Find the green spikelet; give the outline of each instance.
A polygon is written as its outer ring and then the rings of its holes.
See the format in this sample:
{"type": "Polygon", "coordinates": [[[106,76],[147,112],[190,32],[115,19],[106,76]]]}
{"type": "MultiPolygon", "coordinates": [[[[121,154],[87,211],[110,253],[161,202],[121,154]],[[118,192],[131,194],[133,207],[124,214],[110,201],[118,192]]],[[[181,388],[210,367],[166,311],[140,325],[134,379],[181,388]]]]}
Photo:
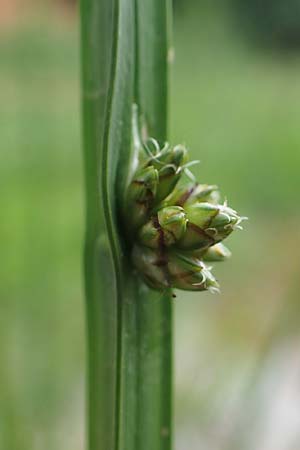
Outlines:
{"type": "Polygon", "coordinates": [[[175,288],[185,290],[219,292],[219,284],[211,273],[211,268],[206,266],[205,261],[222,261],[230,257],[231,253],[221,242],[237,229],[241,229],[241,222],[246,218],[242,217],[225,202],[220,205],[220,196],[217,186],[197,183],[188,168],[194,162],[188,162],[188,151],[183,145],[171,146],[167,143],[161,148],[156,140],[148,139],[139,153],[139,164],[129,184],[126,195],[126,206],[123,215],[131,247],[132,263],[147,285],[154,289],[161,290],[168,288],[175,288]]]}
{"type": "Polygon", "coordinates": [[[158,172],[152,165],[145,168],[138,169],[131,182],[127,193],[126,212],[126,223],[129,227],[135,229],[141,225],[147,220],[155,201],[159,178],[158,172]]]}
{"type": "Polygon", "coordinates": [[[139,229],[138,237],[141,244],[151,248],[156,248],[169,247],[179,241],[184,235],[186,231],[187,218],[183,208],[176,206],[170,206],[158,210],[157,214],[153,215],[147,223],[139,229]]]}

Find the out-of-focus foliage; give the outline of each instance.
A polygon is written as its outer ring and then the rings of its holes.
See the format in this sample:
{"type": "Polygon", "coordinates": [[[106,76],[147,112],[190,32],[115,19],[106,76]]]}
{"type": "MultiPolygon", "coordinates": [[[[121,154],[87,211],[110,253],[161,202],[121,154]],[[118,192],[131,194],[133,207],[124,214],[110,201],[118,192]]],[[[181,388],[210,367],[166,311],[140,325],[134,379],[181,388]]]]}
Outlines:
{"type": "MultiPolygon", "coordinates": [[[[236,25],[239,29],[242,36],[247,37],[255,41],[257,46],[269,46],[286,49],[300,49],[300,0],[227,0],[214,7],[227,10],[231,9],[231,13],[235,16],[236,25]]],[[[174,0],[175,13],[178,15],[183,15],[187,7],[199,8],[199,3],[195,0],[174,0]]],[[[205,0],[201,2],[201,7],[210,8],[211,2],[205,0]]]]}
{"type": "MultiPolygon", "coordinates": [[[[238,32],[230,11],[211,6],[196,7],[191,4],[175,16],[174,38],[176,48],[171,87],[171,142],[183,142],[191,149],[192,157],[201,161],[196,178],[217,183],[230,202],[250,216],[246,232],[228,239],[234,256],[228,263],[218,266],[218,274],[222,283],[222,293],[219,297],[208,294],[179,294],[175,300],[176,342],[176,418],[177,450],[263,450],[294,450],[299,448],[299,357],[300,327],[299,280],[300,262],[298,252],[300,244],[299,220],[300,112],[300,60],[297,54],[257,51],[238,32]]],[[[1,256],[0,403],[0,450],[83,450],[84,313],[81,276],[82,228],[83,211],[80,143],[78,37],[76,22],[48,13],[2,34],[1,39],[0,79],[3,93],[0,106],[1,140],[0,169],[3,212],[0,223],[1,256]]]]}
{"type": "Polygon", "coordinates": [[[239,18],[252,34],[258,39],[262,40],[264,44],[274,45],[273,46],[299,49],[300,45],[300,0],[233,0],[233,4],[239,14],[239,18]]]}

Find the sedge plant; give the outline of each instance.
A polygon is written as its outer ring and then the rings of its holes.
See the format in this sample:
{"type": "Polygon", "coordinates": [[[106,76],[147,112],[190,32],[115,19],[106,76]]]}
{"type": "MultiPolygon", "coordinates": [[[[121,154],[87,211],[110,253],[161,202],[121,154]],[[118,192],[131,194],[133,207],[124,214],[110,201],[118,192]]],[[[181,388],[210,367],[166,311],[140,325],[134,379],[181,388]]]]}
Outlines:
{"type": "Polygon", "coordinates": [[[88,382],[87,387],[87,424],[88,450],[172,450],[172,309],[173,289],[217,291],[219,287],[206,262],[226,259],[231,254],[221,242],[235,229],[240,228],[242,218],[225,203],[221,203],[216,186],[198,183],[193,177],[187,149],[181,145],[171,146],[167,141],[168,66],[170,50],[170,0],[81,0],[81,37],[83,130],[86,206],[86,223],[84,265],[85,278],[88,382]]]}

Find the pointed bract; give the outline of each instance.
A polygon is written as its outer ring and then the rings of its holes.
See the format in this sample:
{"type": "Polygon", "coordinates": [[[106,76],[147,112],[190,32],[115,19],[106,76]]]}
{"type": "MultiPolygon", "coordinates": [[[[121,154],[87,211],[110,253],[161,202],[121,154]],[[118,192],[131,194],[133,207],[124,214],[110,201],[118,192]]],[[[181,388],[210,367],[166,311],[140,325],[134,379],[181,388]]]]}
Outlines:
{"type": "Polygon", "coordinates": [[[149,215],[155,200],[159,178],[158,171],[151,166],[137,171],[127,190],[127,201],[125,213],[127,217],[127,223],[129,227],[135,229],[145,222],[149,215]]]}
{"type": "Polygon", "coordinates": [[[220,197],[217,186],[213,185],[201,184],[190,182],[179,185],[166,199],[165,202],[168,205],[176,205],[184,207],[190,204],[197,202],[206,202],[214,204],[218,203],[220,197]]]}
{"type": "Polygon", "coordinates": [[[168,264],[169,279],[171,280],[173,286],[178,289],[196,291],[202,291],[207,290],[218,291],[219,287],[218,283],[211,273],[208,267],[203,262],[196,258],[191,256],[187,256],[179,253],[171,253],[168,264]]]}
{"type": "Polygon", "coordinates": [[[217,243],[206,250],[202,256],[203,260],[205,261],[212,262],[223,261],[231,257],[231,253],[230,250],[221,243],[217,243]]]}

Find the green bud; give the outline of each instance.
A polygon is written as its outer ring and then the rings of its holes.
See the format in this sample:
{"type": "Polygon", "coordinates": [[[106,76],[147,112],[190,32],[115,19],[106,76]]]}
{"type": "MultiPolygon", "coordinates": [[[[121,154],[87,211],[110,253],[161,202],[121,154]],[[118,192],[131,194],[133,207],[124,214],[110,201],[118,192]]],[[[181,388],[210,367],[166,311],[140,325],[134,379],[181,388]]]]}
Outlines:
{"type": "Polygon", "coordinates": [[[185,210],[189,221],[190,222],[200,228],[203,229],[207,228],[211,223],[214,217],[218,215],[219,211],[218,205],[214,205],[209,203],[204,202],[202,203],[195,203],[191,205],[186,206],[185,210]]]}
{"type": "Polygon", "coordinates": [[[169,152],[169,153],[165,161],[165,162],[169,164],[173,164],[177,167],[181,166],[187,161],[188,157],[187,149],[184,146],[180,145],[176,145],[176,146],[172,148],[171,152],[169,152]]]}
{"type": "Polygon", "coordinates": [[[182,207],[172,206],[174,207],[166,207],[159,210],[157,214],[152,216],[150,220],[140,229],[138,235],[140,243],[151,248],[158,248],[169,247],[178,241],[184,234],[186,230],[186,215],[182,207]]]}
{"type": "Polygon", "coordinates": [[[129,202],[132,198],[135,201],[142,202],[148,200],[150,196],[152,200],[156,193],[158,182],[158,171],[154,168],[150,166],[150,167],[143,168],[137,171],[134,176],[129,188],[128,192],[128,196],[129,202]]]}
{"type": "Polygon", "coordinates": [[[220,196],[217,185],[197,184],[193,190],[191,194],[187,199],[185,204],[188,205],[193,203],[206,202],[213,204],[217,204],[220,200],[220,196]]]}
{"type": "Polygon", "coordinates": [[[178,289],[194,291],[200,291],[209,290],[212,292],[219,292],[219,285],[211,273],[210,270],[203,262],[196,258],[177,253],[172,253],[170,256],[168,266],[169,276],[173,287],[178,289]]]}
{"type": "Polygon", "coordinates": [[[239,217],[236,212],[225,205],[214,205],[206,202],[187,205],[185,209],[188,221],[186,234],[179,243],[179,247],[183,249],[204,249],[224,239],[235,229],[241,228],[239,224],[244,218],[239,217]]]}
{"type": "Polygon", "coordinates": [[[168,196],[172,192],[179,180],[181,176],[182,172],[181,167],[177,168],[173,165],[166,165],[160,169],[158,173],[159,175],[159,181],[156,195],[155,199],[155,203],[158,204],[168,196]]]}
{"type": "Polygon", "coordinates": [[[182,237],[186,230],[186,225],[187,221],[186,216],[184,209],[178,206],[171,206],[169,207],[165,207],[158,211],[158,220],[160,225],[164,231],[170,233],[173,237],[173,243],[177,242],[182,237]]]}
{"type": "Polygon", "coordinates": [[[188,221],[186,233],[178,244],[179,248],[186,249],[205,249],[214,244],[214,239],[209,235],[205,233],[205,228],[210,225],[212,219],[218,212],[218,207],[214,205],[207,203],[196,203],[198,204],[192,205],[185,209],[187,216],[188,221]]]}
{"type": "Polygon", "coordinates": [[[204,261],[213,262],[223,261],[228,258],[232,256],[230,250],[221,243],[218,243],[213,246],[210,247],[202,256],[204,261]]]}
{"type": "Polygon", "coordinates": [[[163,166],[168,165],[173,165],[176,170],[182,165],[186,162],[187,156],[187,151],[185,147],[180,145],[174,147],[170,147],[167,143],[164,148],[156,154],[151,157],[147,162],[147,166],[152,166],[158,170],[160,170],[163,166]]]}
{"type": "Polygon", "coordinates": [[[182,254],[171,252],[161,254],[150,248],[135,245],[133,249],[132,256],[133,263],[136,268],[146,283],[152,288],[162,290],[169,287],[186,290],[195,291],[200,291],[209,290],[212,292],[219,292],[219,285],[211,273],[209,268],[201,261],[196,258],[186,256],[182,254]]]}
{"type": "Polygon", "coordinates": [[[170,195],[166,198],[165,203],[169,205],[176,205],[184,207],[185,206],[197,202],[208,202],[214,204],[218,203],[219,199],[219,193],[216,185],[211,185],[192,183],[187,183],[176,187],[170,195]]]}
{"type": "Polygon", "coordinates": [[[165,205],[171,205],[184,206],[186,199],[188,198],[195,186],[195,184],[193,183],[186,184],[179,183],[176,187],[171,193],[165,200],[163,203],[165,205]]]}
{"type": "Polygon", "coordinates": [[[132,261],[134,266],[137,270],[148,286],[154,289],[161,290],[171,287],[170,281],[168,277],[167,259],[160,257],[158,253],[154,250],[147,247],[141,246],[135,244],[132,251],[132,261]]]}
{"type": "Polygon", "coordinates": [[[228,207],[226,203],[223,205],[219,205],[219,211],[217,215],[212,219],[209,226],[205,230],[206,234],[207,234],[213,238],[216,243],[226,238],[233,231],[237,229],[243,229],[240,225],[241,222],[247,218],[238,216],[236,211],[228,207]]]}
{"type": "Polygon", "coordinates": [[[156,169],[150,166],[137,171],[134,176],[128,188],[126,209],[125,212],[129,226],[135,228],[141,225],[146,221],[153,204],[157,190],[159,177],[156,169]]]}
{"type": "Polygon", "coordinates": [[[181,176],[182,172],[182,166],[185,161],[187,157],[187,151],[184,147],[179,145],[171,148],[168,144],[158,154],[154,155],[147,160],[146,166],[151,166],[155,168],[158,172],[159,176],[159,183],[157,189],[155,201],[156,205],[164,199],[172,192],[179,180],[181,176]]]}

